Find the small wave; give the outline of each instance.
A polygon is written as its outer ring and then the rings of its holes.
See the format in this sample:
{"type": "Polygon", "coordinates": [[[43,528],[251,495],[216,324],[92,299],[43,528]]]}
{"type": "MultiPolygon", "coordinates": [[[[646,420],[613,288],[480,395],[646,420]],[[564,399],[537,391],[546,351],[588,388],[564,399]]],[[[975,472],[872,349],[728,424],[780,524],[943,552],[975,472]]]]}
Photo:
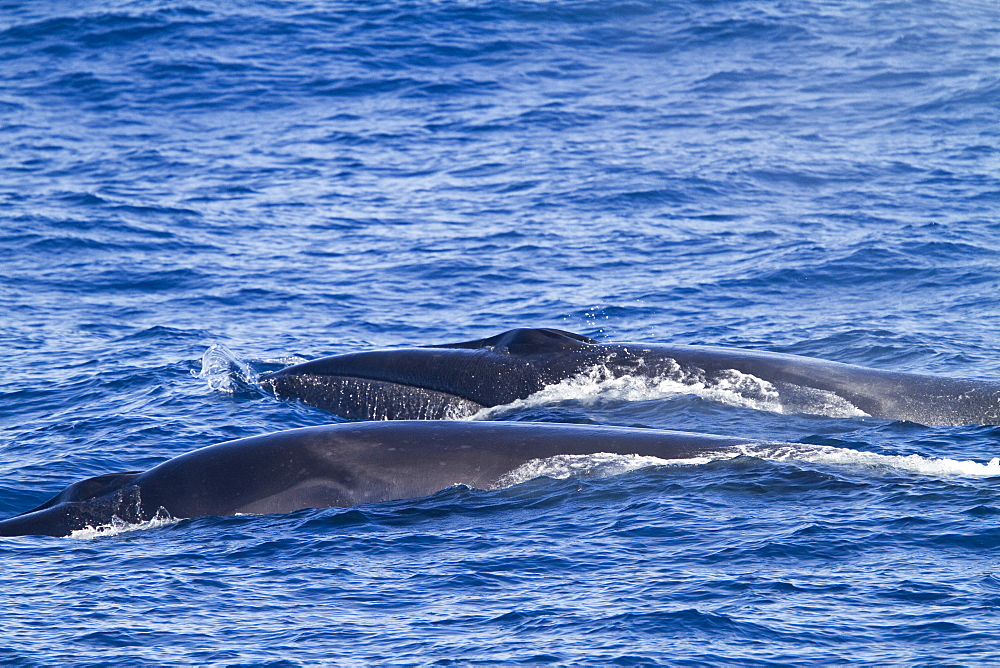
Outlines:
{"type": "Polygon", "coordinates": [[[669,459],[631,454],[599,453],[583,455],[563,455],[530,461],[505,475],[494,485],[495,489],[505,488],[539,477],[562,479],[573,477],[609,477],[652,466],[697,466],[716,461],[747,457],[773,461],[793,461],[861,467],[871,470],[886,470],[938,477],[964,477],[975,478],[1000,476],[1000,458],[994,458],[985,464],[972,461],[925,457],[920,455],[887,455],[828,446],[793,443],[751,443],[708,453],[699,457],[680,459],[669,459]]]}
{"type": "Polygon", "coordinates": [[[728,370],[708,378],[703,375],[686,371],[676,365],[664,375],[654,377],[629,375],[617,376],[604,365],[599,365],[573,377],[548,386],[524,399],[479,411],[471,419],[493,419],[509,412],[540,407],[570,401],[591,405],[603,402],[630,402],[668,399],[676,396],[692,394],[721,404],[779,413],[807,413],[832,417],[863,417],[868,415],[833,392],[795,386],[780,391],[771,382],[734,370],[728,370]]]}

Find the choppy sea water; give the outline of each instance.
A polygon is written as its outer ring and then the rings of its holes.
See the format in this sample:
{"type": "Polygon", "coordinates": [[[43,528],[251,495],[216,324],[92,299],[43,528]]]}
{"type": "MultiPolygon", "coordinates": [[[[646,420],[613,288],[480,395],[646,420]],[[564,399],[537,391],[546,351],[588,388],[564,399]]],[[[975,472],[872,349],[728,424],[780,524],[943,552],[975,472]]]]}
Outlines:
{"type": "MultiPolygon", "coordinates": [[[[111,471],[138,470],[213,442],[332,421],[332,416],[200,373],[206,352],[223,346],[248,365],[368,349],[480,338],[514,327],[555,326],[602,340],[714,344],[807,355],[875,367],[995,380],[1000,376],[1000,37],[1000,8],[988,2],[152,2],[72,3],[1,1],[0,8],[0,516],[33,508],[73,481],[111,471]]],[[[428,498],[264,517],[205,518],[75,539],[27,537],[0,540],[1,661],[8,663],[246,663],[865,664],[991,664],[1000,602],[1000,427],[928,427],[855,415],[788,415],[716,393],[580,383],[485,417],[690,430],[809,445],[689,464],[618,461],[595,467],[545,469],[496,491],[452,487],[428,498]]]]}

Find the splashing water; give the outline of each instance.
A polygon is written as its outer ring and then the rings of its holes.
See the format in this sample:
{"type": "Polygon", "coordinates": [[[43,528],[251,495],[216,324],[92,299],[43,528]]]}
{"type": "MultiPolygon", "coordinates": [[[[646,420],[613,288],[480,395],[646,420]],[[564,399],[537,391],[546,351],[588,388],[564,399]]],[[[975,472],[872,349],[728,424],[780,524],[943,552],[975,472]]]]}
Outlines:
{"type": "Polygon", "coordinates": [[[175,524],[181,521],[181,518],[175,518],[164,512],[158,512],[156,516],[149,520],[140,522],[129,522],[114,516],[109,523],[96,526],[89,526],[73,531],[68,537],[72,539],[81,539],[86,540],[111,537],[135,531],[141,531],[155,529],[175,524]]]}
{"type": "Polygon", "coordinates": [[[223,344],[213,344],[202,356],[202,367],[197,377],[207,381],[210,389],[231,395],[248,388],[256,383],[257,375],[247,363],[239,358],[223,344]]]}
{"type": "Polygon", "coordinates": [[[243,394],[256,394],[260,392],[259,383],[260,372],[254,366],[273,366],[282,367],[307,361],[303,358],[294,356],[271,359],[249,360],[242,359],[223,344],[214,343],[203,353],[201,370],[197,373],[191,372],[196,377],[206,381],[211,390],[230,395],[243,394]]]}

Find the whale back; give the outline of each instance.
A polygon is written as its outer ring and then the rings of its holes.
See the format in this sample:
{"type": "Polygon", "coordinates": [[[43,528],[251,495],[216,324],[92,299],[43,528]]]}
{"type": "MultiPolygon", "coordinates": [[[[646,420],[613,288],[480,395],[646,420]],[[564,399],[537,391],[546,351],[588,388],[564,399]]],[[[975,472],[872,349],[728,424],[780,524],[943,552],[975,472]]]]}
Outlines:
{"type": "Polygon", "coordinates": [[[1000,424],[1000,383],[873,369],[837,362],[767,351],[680,344],[600,343],[587,337],[555,329],[514,329],[488,338],[415,348],[353,353],[324,358],[291,367],[262,377],[262,386],[282,398],[294,398],[350,419],[383,420],[414,419],[458,419],[472,417],[484,408],[500,406],[524,399],[548,386],[596,370],[598,377],[634,377],[659,383],[665,380],[693,390],[720,388],[740,396],[784,412],[882,417],[931,424],[1000,424]]]}
{"type": "Polygon", "coordinates": [[[116,519],[132,524],[160,517],[187,518],[241,514],[286,513],[302,509],[354,505],[425,496],[458,483],[488,490],[498,485],[506,474],[529,462],[561,455],[612,453],[676,459],[723,451],[749,440],[709,435],[641,429],[507,422],[397,421],[339,424],[299,429],[216,444],[175,457],[141,474],[112,474],[76,483],[36,510],[0,522],[0,536],[29,535],[65,536],[78,529],[108,525],[116,519]]]}

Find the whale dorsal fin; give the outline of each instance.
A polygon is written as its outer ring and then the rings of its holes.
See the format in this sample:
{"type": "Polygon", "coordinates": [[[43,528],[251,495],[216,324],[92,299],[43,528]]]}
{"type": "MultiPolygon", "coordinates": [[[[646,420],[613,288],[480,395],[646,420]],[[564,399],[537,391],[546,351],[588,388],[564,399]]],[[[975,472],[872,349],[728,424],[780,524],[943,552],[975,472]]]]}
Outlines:
{"type": "Polygon", "coordinates": [[[492,337],[466,342],[428,346],[432,348],[454,348],[471,349],[490,348],[507,351],[512,354],[523,355],[558,352],[574,350],[588,344],[596,344],[600,342],[581,335],[557,329],[544,328],[522,328],[510,330],[492,337]]]}

